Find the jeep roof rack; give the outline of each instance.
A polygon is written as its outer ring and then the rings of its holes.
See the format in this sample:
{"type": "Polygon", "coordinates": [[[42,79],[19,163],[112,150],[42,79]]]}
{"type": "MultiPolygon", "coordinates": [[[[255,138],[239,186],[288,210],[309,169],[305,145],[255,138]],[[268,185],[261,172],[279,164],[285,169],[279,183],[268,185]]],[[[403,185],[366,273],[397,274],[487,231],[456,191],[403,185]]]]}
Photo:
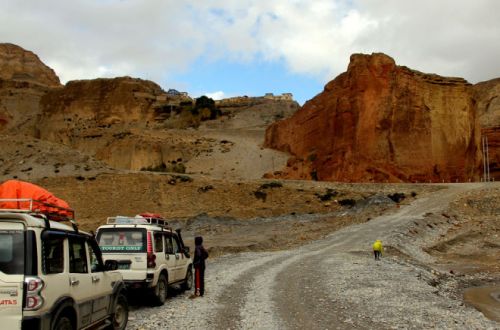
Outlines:
{"type": "Polygon", "coordinates": [[[26,198],[19,198],[15,199],[0,199],[0,207],[4,207],[4,208],[0,208],[0,212],[19,213],[27,213],[39,218],[43,219],[47,228],[50,228],[50,224],[49,220],[60,222],[69,221],[76,232],[78,232],[78,227],[74,215],[75,213],[73,209],[58,206],[38,200],[26,198]],[[15,207],[6,208],[5,209],[5,204],[11,204],[15,203],[15,207]]]}
{"type": "Polygon", "coordinates": [[[121,216],[109,217],[108,216],[106,224],[119,225],[155,225],[167,229],[171,230],[172,229],[168,226],[168,222],[164,218],[155,216],[154,217],[144,216],[139,215],[134,217],[121,216]]]}

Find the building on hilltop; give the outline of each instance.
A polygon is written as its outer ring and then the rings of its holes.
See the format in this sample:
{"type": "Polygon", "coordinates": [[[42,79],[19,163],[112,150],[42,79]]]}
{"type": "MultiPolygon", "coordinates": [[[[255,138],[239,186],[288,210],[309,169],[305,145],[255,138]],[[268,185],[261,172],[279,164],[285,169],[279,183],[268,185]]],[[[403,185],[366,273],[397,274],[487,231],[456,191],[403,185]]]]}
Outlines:
{"type": "Polygon", "coordinates": [[[291,93],[283,93],[280,95],[275,95],[272,93],[266,93],[264,96],[265,99],[277,100],[288,101],[293,101],[293,94],[291,93]]]}
{"type": "Polygon", "coordinates": [[[187,98],[188,94],[187,92],[180,92],[175,89],[169,89],[167,92],[168,95],[173,96],[186,96],[187,98]]]}

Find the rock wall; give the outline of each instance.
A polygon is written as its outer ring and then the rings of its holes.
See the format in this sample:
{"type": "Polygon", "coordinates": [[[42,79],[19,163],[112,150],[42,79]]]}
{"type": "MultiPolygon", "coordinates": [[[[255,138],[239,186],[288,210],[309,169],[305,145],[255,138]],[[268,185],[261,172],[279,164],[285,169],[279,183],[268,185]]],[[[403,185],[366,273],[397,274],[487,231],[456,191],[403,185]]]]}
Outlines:
{"type": "Polygon", "coordinates": [[[482,136],[488,137],[489,156],[490,174],[491,180],[500,181],[500,78],[499,78],[475,84],[473,88],[478,110],[479,119],[482,131],[482,136]]]}
{"type": "Polygon", "coordinates": [[[0,43],[0,132],[3,134],[23,134],[33,136],[35,133],[35,122],[38,115],[40,115],[40,100],[43,95],[52,89],[60,87],[59,79],[52,69],[47,66],[33,53],[13,44],[0,43]]]}
{"type": "Polygon", "coordinates": [[[500,181],[500,125],[492,127],[483,128],[481,132],[483,137],[487,137],[487,141],[488,147],[488,156],[487,158],[489,162],[490,180],[496,181],[500,181]]]}
{"type": "Polygon", "coordinates": [[[115,168],[137,170],[162,166],[177,159],[185,157],[185,153],[175,147],[189,143],[179,142],[170,134],[163,132],[155,134],[156,122],[162,115],[157,110],[170,103],[175,104],[181,97],[170,97],[156,84],[150,81],[127,77],[74,81],[69,82],[62,88],[48,92],[41,100],[42,115],[38,123],[38,138],[70,146],[102,161],[115,168]]]}
{"type": "Polygon", "coordinates": [[[165,96],[163,90],[156,84],[152,82],[128,77],[119,78],[70,81],[62,88],[47,93],[41,100],[42,114],[42,119],[40,123],[40,138],[68,144],[72,135],[86,129],[104,127],[114,124],[126,124],[133,123],[146,125],[149,121],[154,121],[154,106],[160,96],[165,96]]]}
{"type": "Polygon", "coordinates": [[[22,134],[32,136],[36,135],[36,121],[41,112],[40,105],[40,99],[52,88],[41,85],[25,81],[17,81],[0,79],[0,132],[3,134],[11,134],[15,135],[22,134]]]}
{"type": "Polygon", "coordinates": [[[381,182],[441,182],[477,180],[480,174],[480,129],[470,85],[464,79],[442,77],[437,75],[421,73],[402,66],[397,66],[392,58],[383,54],[377,53],[370,55],[355,54],[351,56],[348,70],[326,85],[324,91],[308,102],[289,119],[277,122],[269,127],[266,133],[265,146],[289,152],[293,155],[286,169],[275,175],[290,178],[311,178],[321,180],[360,182],[372,181],[381,182]]]}
{"type": "Polygon", "coordinates": [[[16,45],[7,43],[0,43],[0,78],[5,80],[26,81],[47,86],[56,87],[60,86],[60,82],[59,79],[53,70],[44,64],[37,55],[16,45]]]}

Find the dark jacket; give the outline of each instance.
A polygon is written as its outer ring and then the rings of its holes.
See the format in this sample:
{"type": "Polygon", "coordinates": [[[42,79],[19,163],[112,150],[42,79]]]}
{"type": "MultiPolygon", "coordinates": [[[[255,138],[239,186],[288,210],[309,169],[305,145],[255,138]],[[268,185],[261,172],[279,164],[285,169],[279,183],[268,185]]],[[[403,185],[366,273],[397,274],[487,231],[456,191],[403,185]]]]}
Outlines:
{"type": "Polygon", "coordinates": [[[205,269],[205,261],[208,257],[208,253],[206,249],[203,247],[202,242],[202,238],[200,237],[196,237],[195,240],[195,245],[196,243],[195,250],[193,264],[194,267],[197,268],[205,269]]]}

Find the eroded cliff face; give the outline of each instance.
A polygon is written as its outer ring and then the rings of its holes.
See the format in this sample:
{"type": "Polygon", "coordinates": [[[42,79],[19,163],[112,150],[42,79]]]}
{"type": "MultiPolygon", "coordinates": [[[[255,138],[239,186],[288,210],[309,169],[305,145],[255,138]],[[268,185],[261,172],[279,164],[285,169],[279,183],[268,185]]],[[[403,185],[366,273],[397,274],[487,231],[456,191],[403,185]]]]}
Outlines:
{"type": "Polygon", "coordinates": [[[488,142],[490,173],[490,177],[496,181],[500,181],[500,78],[499,78],[475,84],[473,88],[475,97],[477,101],[478,114],[481,127],[482,136],[487,137],[488,142]]]}
{"type": "Polygon", "coordinates": [[[35,121],[40,112],[40,100],[42,96],[52,89],[60,87],[59,79],[52,69],[47,66],[33,53],[13,44],[0,43],[0,132],[4,134],[24,134],[33,136],[35,133],[35,121]]]}
{"type": "Polygon", "coordinates": [[[176,139],[175,135],[158,129],[158,121],[163,120],[163,113],[158,111],[166,105],[182,101],[182,97],[173,97],[178,101],[172,100],[155,82],[127,77],[85,80],[68,82],[64,88],[53,90],[44,95],[41,101],[42,114],[38,126],[38,138],[70,146],[96,158],[115,168],[136,170],[159,167],[189,156],[189,145],[196,139],[176,139]]]}
{"type": "Polygon", "coordinates": [[[70,145],[72,137],[77,136],[84,130],[98,130],[116,124],[133,124],[145,126],[150,121],[154,120],[154,111],[153,106],[157,99],[165,94],[161,88],[153,82],[127,77],[122,78],[69,81],[64,87],[47,93],[41,100],[42,118],[39,125],[41,138],[70,145]]]}
{"type": "Polygon", "coordinates": [[[44,85],[44,86],[57,87],[61,85],[59,79],[53,70],[42,62],[37,55],[16,45],[7,43],[0,43],[0,79],[8,80],[23,81],[44,85]]]}
{"type": "Polygon", "coordinates": [[[479,148],[480,140],[480,130],[470,84],[460,78],[448,78],[418,72],[402,66],[397,66],[392,58],[383,54],[363,55],[355,54],[351,56],[348,70],[326,85],[324,91],[308,102],[289,119],[272,124],[266,132],[266,146],[293,153],[286,169],[276,175],[291,178],[315,178],[322,180],[360,182],[372,181],[381,182],[417,182],[465,181],[478,179],[481,157],[479,148]]]}

